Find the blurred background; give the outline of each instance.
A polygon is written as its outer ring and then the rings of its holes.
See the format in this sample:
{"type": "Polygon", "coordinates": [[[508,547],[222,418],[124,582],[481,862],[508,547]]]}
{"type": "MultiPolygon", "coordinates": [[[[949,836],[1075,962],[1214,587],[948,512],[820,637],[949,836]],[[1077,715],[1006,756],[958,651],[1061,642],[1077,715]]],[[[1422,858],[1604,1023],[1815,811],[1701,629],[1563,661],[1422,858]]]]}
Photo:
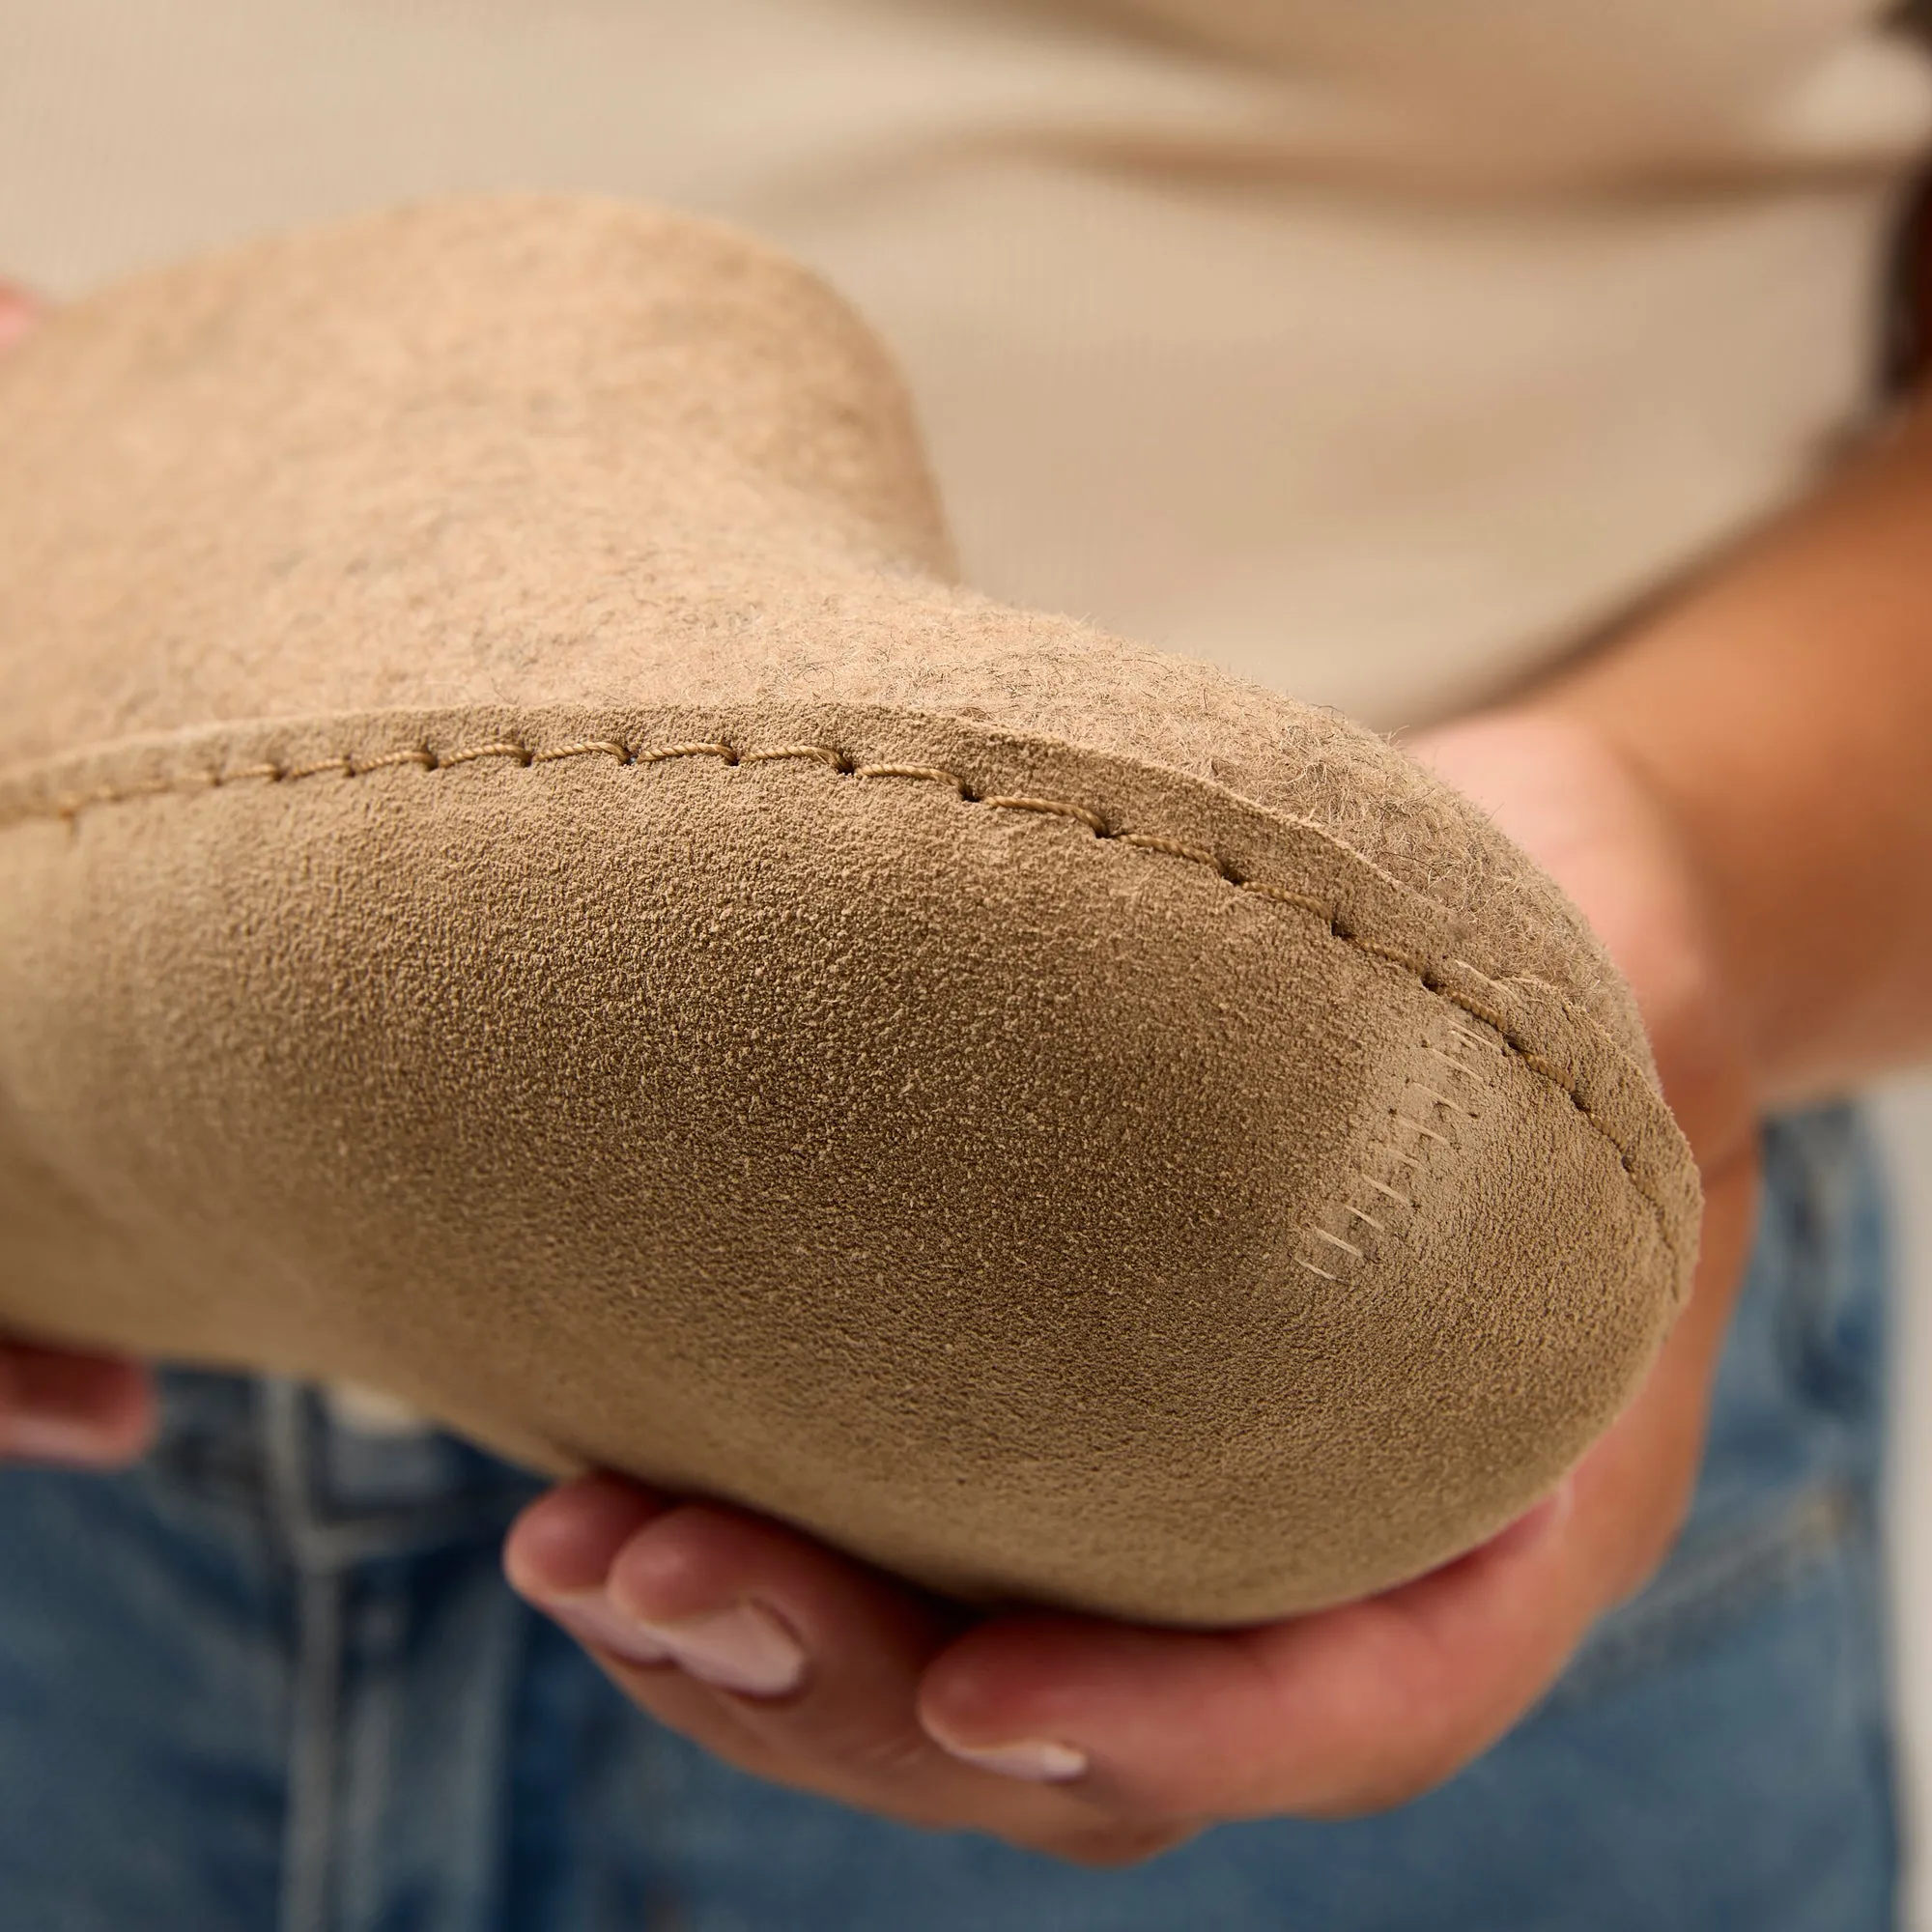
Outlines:
{"type": "Polygon", "coordinates": [[[1905,1708],[1910,1840],[1918,1855],[1911,1861],[1911,1926],[1918,1932],[1932,1932],[1932,1871],[1923,1850],[1932,1844],[1932,1075],[1888,1087],[1876,1100],[1890,1161],[1904,1252],[1893,1355],[1893,1597],[1898,1662],[1905,1708]]]}

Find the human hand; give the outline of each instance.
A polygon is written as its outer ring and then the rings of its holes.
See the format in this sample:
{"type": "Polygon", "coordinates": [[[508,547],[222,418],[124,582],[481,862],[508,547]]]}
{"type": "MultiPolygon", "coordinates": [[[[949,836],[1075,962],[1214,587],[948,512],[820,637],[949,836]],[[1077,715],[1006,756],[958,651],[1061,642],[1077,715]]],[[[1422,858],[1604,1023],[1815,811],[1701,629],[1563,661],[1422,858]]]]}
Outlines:
{"type": "Polygon", "coordinates": [[[1374,1599],[1256,1629],[1209,1634],[1162,1631],[1047,1611],[969,1618],[776,1523],[711,1502],[679,1502],[602,1475],[557,1489],[524,1513],[505,1548],[510,1580],[581,1638],[634,1700],[668,1724],[748,1771],[917,1825],[975,1829],[1086,1862],[1143,1858],[1217,1820],[1283,1813],[1334,1817],[1392,1805],[1445,1778],[1501,1735],[1547,1689],[1596,1617],[1643,1582],[1671,1544],[1694,1481],[1711,1379],[1748,1245],[1755,1180],[1750,1084],[1702,928],[1698,888],[1665,814],[1628,765],[1580,724],[1525,712],[1469,721],[1416,747],[1569,888],[1636,990],[1670,1100],[1697,1153],[1707,1195],[1703,1247],[1692,1296],[1636,1401],[1555,1493],[1499,1538],[1449,1566],[1374,1599]]]}

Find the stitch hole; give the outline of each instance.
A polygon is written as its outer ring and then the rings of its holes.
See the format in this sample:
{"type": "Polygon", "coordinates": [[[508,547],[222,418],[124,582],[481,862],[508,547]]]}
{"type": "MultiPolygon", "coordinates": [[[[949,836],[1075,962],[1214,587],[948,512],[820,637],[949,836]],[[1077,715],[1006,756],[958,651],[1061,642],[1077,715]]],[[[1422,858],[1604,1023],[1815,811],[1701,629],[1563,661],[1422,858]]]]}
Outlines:
{"type": "Polygon", "coordinates": [[[744,750],[741,762],[750,763],[795,761],[816,762],[837,776],[851,776],[856,767],[854,760],[843,750],[814,743],[744,750]]]}

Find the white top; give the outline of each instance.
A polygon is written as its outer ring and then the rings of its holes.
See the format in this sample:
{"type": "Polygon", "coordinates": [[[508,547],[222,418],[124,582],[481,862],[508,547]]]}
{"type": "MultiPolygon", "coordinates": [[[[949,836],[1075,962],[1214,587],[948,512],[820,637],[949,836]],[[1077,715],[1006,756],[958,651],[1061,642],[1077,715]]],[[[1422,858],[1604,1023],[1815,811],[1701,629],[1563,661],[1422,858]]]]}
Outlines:
{"type": "Polygon", "coordinates": [[[1588,635],[1802,489],[1870,407],[1883,270],[1898,185],[1932,140],[1932,79],[1915,47],[1881,31],[1882,0],[7,0],[0,8],[0,270],[64,293],[200,246],[425,192],[491,186],[590,187],[733,217],[813,261],[869,315],[909,373],[971,580],[1010,599],[1069,611],[1388,726],[1471,701],[1588,635]]]}

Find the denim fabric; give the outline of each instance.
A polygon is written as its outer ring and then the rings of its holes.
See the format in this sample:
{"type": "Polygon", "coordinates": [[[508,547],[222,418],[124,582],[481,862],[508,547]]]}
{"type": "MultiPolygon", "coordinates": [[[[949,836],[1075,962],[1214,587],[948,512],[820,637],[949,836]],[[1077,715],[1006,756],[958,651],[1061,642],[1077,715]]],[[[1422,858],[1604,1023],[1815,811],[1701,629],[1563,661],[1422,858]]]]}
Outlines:
{"type": "Polygon", "coordinates": [[[1364,1823],[1227,1827],[1131,1872],[1079,1871],[973,1836],[916,1833],[758,1784],[714,1763],[630,1710],[565,1637],[520,1606],[497,1578],[497,1544],[531,1481],[443,1435],[386,1436],[352,1429],[297,1387],[189,1374],[170,1378],[164,1446],[138,1471],[112,1480],[16,1470],[0,1477],[0,1927],[6,1932],[1531,1932],[1874,1931],[1892,1922],[1895,1847],[1874,1514],[1879,1466],[1884,1229],[1871,1157],[1854,1116],[1832,1110],[1774,1126],[1759,1252],[1722,1372],[1713,1438],[1691,1526],[1658,1583],[1604,1625],[1542,1709],[1478,1764],[1419,1804],[1364,1823]]]}

